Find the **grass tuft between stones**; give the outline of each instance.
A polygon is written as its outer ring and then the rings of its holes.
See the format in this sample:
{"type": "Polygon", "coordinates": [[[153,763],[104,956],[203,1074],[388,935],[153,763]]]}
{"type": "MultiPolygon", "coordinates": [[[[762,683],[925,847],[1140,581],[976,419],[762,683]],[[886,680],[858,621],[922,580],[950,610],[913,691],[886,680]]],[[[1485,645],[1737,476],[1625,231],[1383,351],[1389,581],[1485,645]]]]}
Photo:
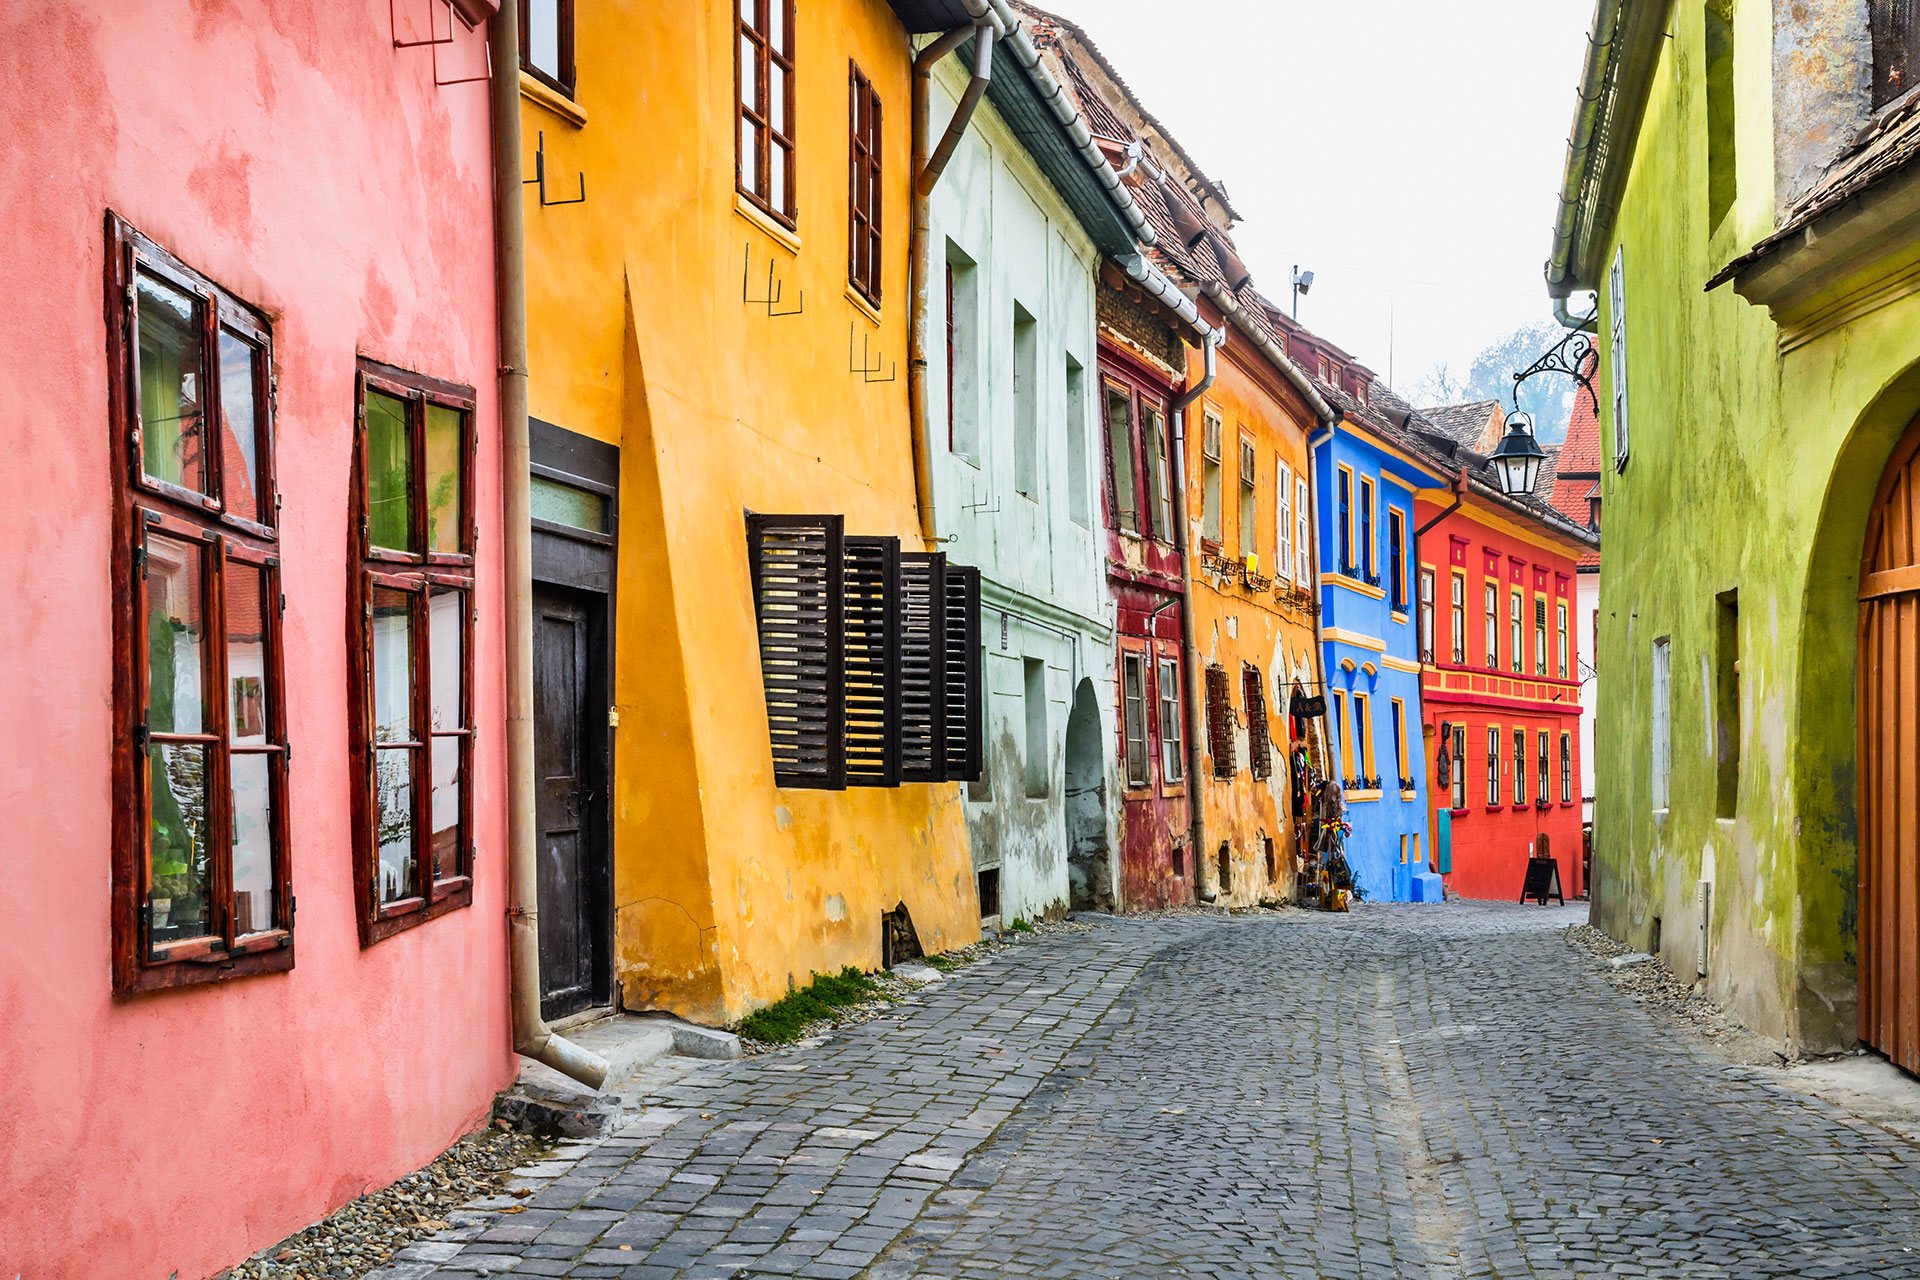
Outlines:
{"type": "Polygon", "coordinates": [[[848,965],[837,974],[815,974],[809,985],[750,1015],[740,1023],[738,1030],[743,1037],[769,1044],[788,1044],[800,1039],[812,1024],[832,1019],[838,1011],[888,997],[886,992],[874,978],[848,965]]]}

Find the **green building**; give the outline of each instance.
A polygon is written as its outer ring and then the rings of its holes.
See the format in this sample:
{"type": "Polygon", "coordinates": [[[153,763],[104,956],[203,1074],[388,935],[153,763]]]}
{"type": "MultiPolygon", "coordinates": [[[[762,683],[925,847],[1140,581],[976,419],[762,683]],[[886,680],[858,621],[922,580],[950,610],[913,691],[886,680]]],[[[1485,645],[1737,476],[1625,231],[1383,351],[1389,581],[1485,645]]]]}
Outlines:
{"type": "Polygon", "coordinates": [[[1905,6],[1881,0],[1600,0],[1589,42],[1547,283],[1570,323],[1595,311],[1606,465],[1601,490],[1606,555],[1597,658],[1608,692],[1597,717],[1594,899],[1596,924],[1705,981],[1746,1023],[1795,1052],[1839,1051],[1862,1039],[1913,1071],[1920,1063],[1920,541],[1912,425],[1920,399],[1920,101],[1906,91],[1920,73],[1905,6]]]}

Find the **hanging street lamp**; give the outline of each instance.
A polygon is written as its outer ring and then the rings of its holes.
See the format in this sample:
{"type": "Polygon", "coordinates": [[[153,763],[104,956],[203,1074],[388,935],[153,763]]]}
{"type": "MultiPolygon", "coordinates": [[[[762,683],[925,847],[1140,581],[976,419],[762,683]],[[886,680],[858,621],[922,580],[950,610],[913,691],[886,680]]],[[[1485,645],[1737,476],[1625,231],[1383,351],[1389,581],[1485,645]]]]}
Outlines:
{"type": "Polygon", "coordinates": [[[1507,429],[1491,458],[1502,492],[1508,496],[1524,496],[1532,493],[1546,455],[1536,440],[1531,415],[1517,411],[1507,417],[1507,429]]]}

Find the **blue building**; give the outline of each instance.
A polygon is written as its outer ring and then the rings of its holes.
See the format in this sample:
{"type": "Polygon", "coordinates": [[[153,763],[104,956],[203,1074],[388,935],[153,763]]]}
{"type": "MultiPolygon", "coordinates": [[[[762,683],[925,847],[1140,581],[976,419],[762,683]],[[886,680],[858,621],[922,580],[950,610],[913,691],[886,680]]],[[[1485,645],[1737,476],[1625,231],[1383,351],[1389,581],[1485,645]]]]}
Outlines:
{"type": "Polygon", "coordinates": [[[1292,325],[1288,349],[1297,363],[1314,375],[1323,395],[1339,416],[1334,425],[1321,427],[1311,438],[1321,573],[1319,589],[1331,772],[1344,786],[1352,832],[1346,848],[1357,886],[1366,899],[1378,901],[1439,901],[1442,879],[1431,869],[1421,706],[1421,662],[1414,492],[1448,487],[1447,469],[1434,451],[1403,425],[1409,410],[1375,383],[1373,374],[1337,348],[1292,325]]]}

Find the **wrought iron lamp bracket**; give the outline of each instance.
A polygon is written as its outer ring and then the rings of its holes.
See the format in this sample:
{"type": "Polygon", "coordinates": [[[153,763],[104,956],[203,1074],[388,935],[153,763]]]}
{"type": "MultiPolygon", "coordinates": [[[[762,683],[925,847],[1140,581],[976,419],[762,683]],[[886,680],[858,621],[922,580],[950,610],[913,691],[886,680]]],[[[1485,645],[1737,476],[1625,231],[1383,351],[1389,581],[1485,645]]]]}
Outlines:
{"type": "Polygon", "coordinates": [[[1573,378],[1587,391],[1597,414],[1599,407],[1597,391],[1584,369],[1587,357],[1595,352],[1593,335],[1583,330],[1572,330],[1525,370],[1512,375],[1514,383],[1512,398],[1515,411],[1519,412],[1518,395],[1521,386],[1532,377],[1547,373],[1562,374],[1573,378]]]}

